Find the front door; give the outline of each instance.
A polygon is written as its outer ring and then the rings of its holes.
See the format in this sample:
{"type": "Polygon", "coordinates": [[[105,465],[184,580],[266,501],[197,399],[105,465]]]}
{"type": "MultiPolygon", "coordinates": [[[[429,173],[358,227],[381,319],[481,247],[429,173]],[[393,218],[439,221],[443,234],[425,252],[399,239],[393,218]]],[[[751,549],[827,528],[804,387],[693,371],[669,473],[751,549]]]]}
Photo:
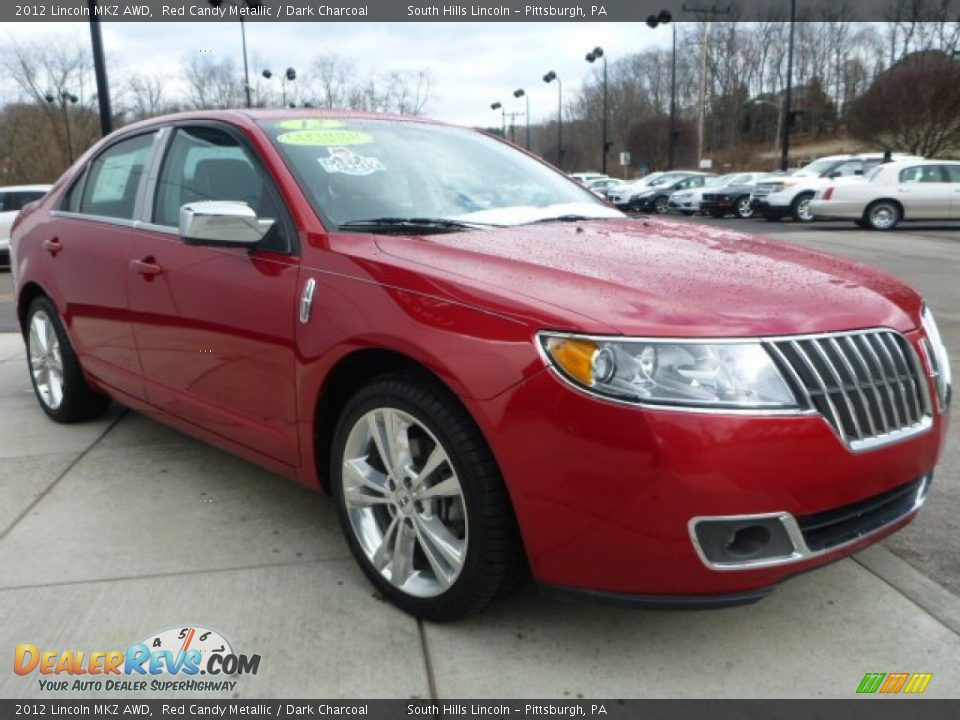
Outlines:
{"type": "Polygon", "coordinates": [[[159,171],[152,199],[152,223],[139,232],[130,254],[138,269],[130,280],[130,305],[149,401],[163,410],[281,462],[295,466],[299,461],[295,407],[294,335],[297,307],[295,297],[298,268],[295,234],[277,192],[256,157],[233,131],[216,125],[176,128],[159,171]],[[279,243],[268,250],[188,245],[177,234],[181,205],[204,200],[245,201],[262,218],[276,218],[279,243]]]}

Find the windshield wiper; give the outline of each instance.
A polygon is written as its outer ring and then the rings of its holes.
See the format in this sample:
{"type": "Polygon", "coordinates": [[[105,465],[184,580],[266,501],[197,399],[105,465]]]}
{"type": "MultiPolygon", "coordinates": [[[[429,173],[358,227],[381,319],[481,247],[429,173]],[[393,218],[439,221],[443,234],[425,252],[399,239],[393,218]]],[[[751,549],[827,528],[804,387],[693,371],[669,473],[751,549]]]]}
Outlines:
{"type": "Polygon", "coordinates": [[[594,217],[577,214],[563,214],[565,215],[560,215],[542,218],[534,220],[526,224],[531,224],[551,222],[580,222],[594,220],[610,219],[611,218],[594,217]]]}
{"type": "Polygon", "coordinates": [[[408,217],[381,217],[376,218],[351,220],[340,224],[338,228],[345,231],[368,231],[372,230],[380,232],[390,231],[397,232],[449,232],[486,227],[495,227],[491,224],[461,221],[442,218],[408,217]]]}

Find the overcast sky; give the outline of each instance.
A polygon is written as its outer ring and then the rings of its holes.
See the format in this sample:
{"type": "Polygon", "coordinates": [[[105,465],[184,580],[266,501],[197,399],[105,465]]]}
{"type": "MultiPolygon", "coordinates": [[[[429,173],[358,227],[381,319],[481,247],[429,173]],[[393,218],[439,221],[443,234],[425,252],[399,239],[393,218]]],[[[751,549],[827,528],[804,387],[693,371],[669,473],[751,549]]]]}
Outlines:
{"type": "MultiPolygon", "coordinates": [[[[264,65],[278,72],[291,65],[306,77],[312,57],[331,52],[356,60],[360,73],[429,69],[434,84],[426,115],[446,121],[469,125],[499,125],[500,117],[488,108],[491,102],[500,101],[510,110],[524,109],[511,94],[518,86],[530,91],[531,113],[534,121],[556,112],[556,86],[543,84],[542,74],[554,69],[563,81],[565,95],[578,87],[591,68],[583,56],[597,44],[603,47],[610,60],[645,48],[670,43],[669,26],[652,30],[639,23],[281,23],[247,22],[248,53],[258,62],[250,71],[259,73],[264,65]]],[[[216,57],[230,56],[242,67],[240,28],[236,21],[186,23],[103,23],[102,28],[111,82],[132,72],[157,75],[169,82],[168,96],[173,97],[180,93],[180,68],[183,58],[204,50],[216,57]]],[[[17,39],[56,43],[73,40],[89,47],[89,32],[87,23],[0,23],[0,46],[17,39]]],[[[15,92],[7,85],[0,98],[12,100],[15,92]]]]}

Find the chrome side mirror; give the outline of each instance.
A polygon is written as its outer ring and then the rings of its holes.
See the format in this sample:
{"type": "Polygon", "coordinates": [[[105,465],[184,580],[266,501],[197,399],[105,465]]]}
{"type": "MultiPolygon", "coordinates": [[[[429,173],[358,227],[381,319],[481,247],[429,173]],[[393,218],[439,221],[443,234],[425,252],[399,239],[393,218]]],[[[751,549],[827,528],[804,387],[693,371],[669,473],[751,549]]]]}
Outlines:
{"type": "Polygon", "coordinates": [[[253,247],[263,239],[276,220],[270,219],[259,219],[255,211],[244,202],[234,201],[202,201],[183,205],[180,210],[179,234],[182,240],[189,244],[223,246],[253,247]]]}

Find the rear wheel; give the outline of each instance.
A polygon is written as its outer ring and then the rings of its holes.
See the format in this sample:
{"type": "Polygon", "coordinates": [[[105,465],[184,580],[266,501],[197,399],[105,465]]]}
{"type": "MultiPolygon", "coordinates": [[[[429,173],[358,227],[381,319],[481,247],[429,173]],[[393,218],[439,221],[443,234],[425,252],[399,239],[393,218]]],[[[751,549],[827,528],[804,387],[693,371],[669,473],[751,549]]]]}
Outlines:
{"type": "Polygon", "coordinates": [[[83,376],[79,361],[71,345],[55,307],[49,299],[41,296],[34,299],[28,308],[27,321],[27,356],[33,389],[41,407],[47,415],[57,422],[70,423],[94,418],[104,414],[110,403],[109,398],[92,390],[83,376]]]}
{"type": "Polygon", "coordinates": [[[811,222],[815,219],[810,207],[810,203],[813,198],[813,194],[805,193],[795,198],[791,205],[791,213],[794,220],[800,222],[811,222]]]}
{"type": "Polygon", "coordinates": [[[867,208],[864,219],[868,226],[874,230],[885,231],[893,229],[901,219],[901,208],[895,203],[888,200],[880,200],[873,203],[867,208]]]}
{"type": "Polygon", "coordinates": [[[349,401],[338,422],[333,442],[331,484],[343,530],[353,553],[370,581],[398,607],[416,616],[434,620],[448,620],[476,612],[513,588],[524,566],[519,536],[506,488],[491,453],[472,419],[445,387],[422,378],[405,375],[378,380],[363,388],[349,401]]]}
{"type": "Polygon", "coordinates": [[[754,212],[753,208],[751,204],[751,200],[749,196],[745,196],[738,199],[735,206],[735,213],[738,218],[745,219],[751,218],[753,216],[754,212]]]}

